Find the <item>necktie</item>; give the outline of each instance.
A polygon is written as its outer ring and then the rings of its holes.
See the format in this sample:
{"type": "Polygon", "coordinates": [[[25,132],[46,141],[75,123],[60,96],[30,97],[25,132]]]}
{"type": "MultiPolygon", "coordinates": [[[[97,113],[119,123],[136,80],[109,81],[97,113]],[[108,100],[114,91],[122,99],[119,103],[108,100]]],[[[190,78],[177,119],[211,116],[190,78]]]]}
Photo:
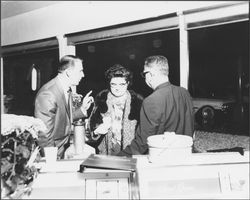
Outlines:
{"type": "Polygon", "coordinates": [[[72,123],[73,123],[73,119],[72,108],[73,110],[72,101],[72,90],[73,89],[69,88],[68,93],[68,101],[69,115],[71,127],[71,130],[73,128],[72,123]]]}

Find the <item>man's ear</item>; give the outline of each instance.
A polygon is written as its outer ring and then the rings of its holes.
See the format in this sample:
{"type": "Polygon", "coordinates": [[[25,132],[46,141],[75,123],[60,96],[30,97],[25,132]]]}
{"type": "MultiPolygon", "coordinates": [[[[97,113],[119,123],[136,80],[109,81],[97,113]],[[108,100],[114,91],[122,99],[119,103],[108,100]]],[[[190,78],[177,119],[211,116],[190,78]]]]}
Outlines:
{"type": "Polygon", "coordinates": [[[151,76],[155,76],[151,73],[152,72],[148,73],[147,81],[146,81],[149,86],[149,87],[153,87],[152,86],[153,77],[151,76]]]}
{"type": "Polygon", "coordinates": [[[65,71],[66,76],[69,78],[71,73],[70,68],[67,68],[65,71]]]}
{"type": "Polygon", "coordinates": [[[69,78],[68,71],[65,71],[66,76],[69,78]]]}
{"type": "Polygon", "coordinates": [[[148,74],[147,72],[147,77],[148,75],[147,79],[150,80],[152,79],[152,76],[155,75],[151,73],[153,72],[149,72],[148,74]]]}

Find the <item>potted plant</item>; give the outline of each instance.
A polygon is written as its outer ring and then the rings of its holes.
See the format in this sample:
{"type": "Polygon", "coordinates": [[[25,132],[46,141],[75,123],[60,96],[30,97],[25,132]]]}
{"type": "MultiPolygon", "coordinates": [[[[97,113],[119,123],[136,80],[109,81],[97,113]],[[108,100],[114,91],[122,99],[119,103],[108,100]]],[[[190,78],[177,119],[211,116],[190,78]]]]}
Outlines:
{"type": "Polygon", "coordinates": [[[46,129],[45,124],[39,119],[29,116],[18,115],[10,114],[1,114],[2,121],[1,125],[1,199],[15,199],[20,198],[31,191],[31,184],[37,174],[37,170],[33,163],[40,159],[39,148],[37,144],[37,139],[39,131],[45,131],[46,129]]]}

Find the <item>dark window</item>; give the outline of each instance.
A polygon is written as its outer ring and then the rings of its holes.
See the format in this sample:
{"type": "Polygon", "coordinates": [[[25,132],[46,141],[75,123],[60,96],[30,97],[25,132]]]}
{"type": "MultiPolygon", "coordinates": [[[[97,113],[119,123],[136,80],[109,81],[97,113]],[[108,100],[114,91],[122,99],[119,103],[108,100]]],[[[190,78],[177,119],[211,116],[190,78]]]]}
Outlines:
{"type": "Polygon", "coordinates": [[[170,67],[170,80],[173,84],[180,85],[179,54],[179,30],[169,30],[162,32],[152,33],[135,36],[96,42],[85,44],[80,44],[76,46],[76,54],[84,59],[85,72],[86,76],[79,87],[79,91],[86,93],[87,91],[92,89],[94,94],[107,87],[104,81],[104,74],[105,70],[114,64],[119,63],[129,68],[133,72],[134,76],[132,88],[133,89],[145,96],[149,95],[152,91],[145,83],[144,79],[140,76],[140,72],[142,72],[145,58],[152,55],[163,55],[168,58],[170,67]]]}
{"type": "MultiPolygon", "coordinates": [[[[190,76],[189,89],[193,97],[222,98],[230,98],[239,99],[243,92],[247,93],[246,87],[249,86],[249,21],[245,22],[242,22],[197,29],[189,31],[189,44],[190,66],[190,76]],[[242,81],[242,85],[239,85],[239,77],[242,81]]],[[[244,95],[249,96],[249,93],[244,95]]]]}
{"type": "Polygon", "coordinates": [[[57,74],[58,50],[58,49],[53,50],[47,50],[42,52],[30,53],[26,53],[18,55],[7,56],[3,58],[4,83],[3,88],[4,86],[4,95],[12,95],[14,99],[10,103],[9,113],[16,114],[29,115],[33,115],[34,103],[34,99],[37,92],[39,88],[35,91],[32,90],[31,85],[31,73],[33,66],[40,72],[40,81],[38,85],[42,86],[44,84],[52,78],[57,74]]]}

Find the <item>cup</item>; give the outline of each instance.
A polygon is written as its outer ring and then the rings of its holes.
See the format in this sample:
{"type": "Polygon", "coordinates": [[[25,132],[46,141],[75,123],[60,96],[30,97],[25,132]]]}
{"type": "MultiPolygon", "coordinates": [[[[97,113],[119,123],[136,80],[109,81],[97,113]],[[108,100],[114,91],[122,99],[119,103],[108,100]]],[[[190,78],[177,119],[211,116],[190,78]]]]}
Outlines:
{"type": "Polygon", "coordinates": [[[50,165],[53,164],[55,164],[57,159],[57,155],[58,147],[44,147],[45,157],[46,163],[50,165]]]}

